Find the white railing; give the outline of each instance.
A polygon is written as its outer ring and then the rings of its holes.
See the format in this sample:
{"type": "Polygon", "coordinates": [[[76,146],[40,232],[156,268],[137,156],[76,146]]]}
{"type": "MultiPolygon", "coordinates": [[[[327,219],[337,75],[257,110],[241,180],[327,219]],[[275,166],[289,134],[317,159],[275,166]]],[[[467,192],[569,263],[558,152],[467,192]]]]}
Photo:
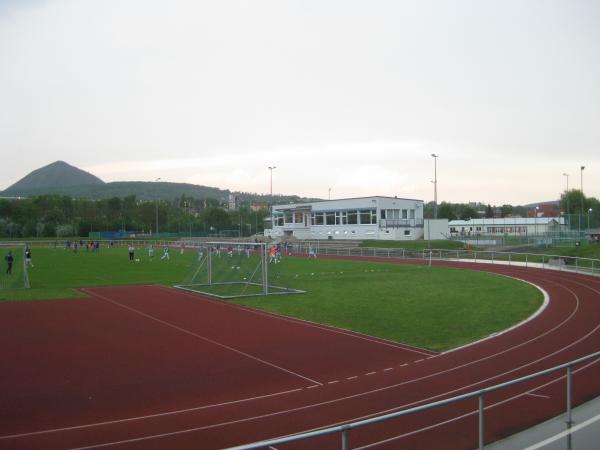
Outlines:
{"type": "Polygon", "coordinates": [[[413,250],[398,248],[348,247],[320,246],[316,244],[309,245],[302,243],[293,246],[292,252],[304,254],[308,252],[309,248],[319,255],[328,256],[370,257],[396,259],[408,259],[432,261],[437,260],[502,264],[580,273],[592,275],[600,275],[600,259],[574,257],[561,255],[515,252],[507,252],[483,250],[461,250],[433,249],[413,250]]]}
{"type": "Polygon", "coordinates": [[[484,449],[484,440],[485,424],[484,415],[485,395],[527,381],[565,369],[566,383],[566,400],[565,411],[567,429],[572,427],[572,388],[573,382],[572,378],[573,366],[592,360],[600,358],[600,352],[596,352],[579,359],[525,376],[489,387],[457,396],[415,407],[375,417],[319,430],[282,437],[229,448],[228,450],[250,450],[267,448],[275,445],[298,441],[331,434],[340,434],[341,446],[342,450],[348,450],[348,434],[351,430],[424,411],[476,397],[478,398],[478,449],[484,449]]]}

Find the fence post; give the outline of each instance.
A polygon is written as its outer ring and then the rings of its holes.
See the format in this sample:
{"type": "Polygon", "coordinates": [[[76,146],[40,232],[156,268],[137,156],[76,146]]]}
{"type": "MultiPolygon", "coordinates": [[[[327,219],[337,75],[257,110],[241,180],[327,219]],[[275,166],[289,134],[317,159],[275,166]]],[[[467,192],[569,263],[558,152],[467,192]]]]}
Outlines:
{"type": "Polygon", "coordinates": [[[526,253],[525,258],[526,267],[528,267],[528,256],[526,253]]]}
{"type": "Polygon", "coordinates": [[[479,449],[482,450],[484,449],[484,399],[483,394],[479,394],[479,439],[478,437],[479,444],[479,449]]]}
{"type": "Polygon", "coordinates": [[[576,273],[579,273],[578,264],[579,259],[577,256],[575,260],[576,262],[576,273]]]}
{"type": "Polygon", "coordinates": [[[566,395],[566,405],[567,427],[571,429],[572,421],[572,412],[571,408],[572,398],[572,370],[571,365],[567,366],[566,387],[567,388],[566,395]]]}
{"type": "Polygon", "coordinates": [[[476,264],[477,260],[477,253],[478,252],[474,251],[474,261],[476,264]]]}
{"type": "Polygon", "coordinates": [[[492,264],[494,264],[494,253],[492,250],[491,255],[492,264]]]}
{"type": "Polygon", "coordinates": [[[348,450],[348,443],[347,428],[344,428],[341,433],[342,435],[342,450],[348,450]]]}
{"type": "Polygon", "coordinates": [[[511,264],[511,258],[512,254],[510,252],[508,256],[509,258],[509,267],[511,264]]]}

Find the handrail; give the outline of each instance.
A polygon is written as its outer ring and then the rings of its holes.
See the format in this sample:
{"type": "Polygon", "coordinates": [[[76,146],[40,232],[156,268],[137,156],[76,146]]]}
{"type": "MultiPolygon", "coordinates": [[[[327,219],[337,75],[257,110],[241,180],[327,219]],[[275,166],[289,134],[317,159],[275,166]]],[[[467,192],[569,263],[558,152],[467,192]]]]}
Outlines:
{"type": "MultiPolygon", "coordinates": [[[[227,450],[252,450],[259,449],[279,444],[287,443],[335,433],[345,433],[350,430],[400,417],[427,410],[475,397],[482,397],[486,394],[545,375],[564,369],[571,371],[572,366],[594,359],[600,358],[600,351],[588,355],[557,366],[492,386],[445,399],[367,419],[318,430],[286,436],[228,448],[227,450]]],[[[568,399],[567,412],[570,418],[570,399],[568,399]]],[[[482,448],[482,438],[480,435],[480,448],[482,448]]],[[[567,377],[569,384],[571,381],[571,377],[567,377]]],[[[570,384],[567,389],[570,391],[570,384]]],[[[481,415],[483,408],[480,408],[481,415]]]]}

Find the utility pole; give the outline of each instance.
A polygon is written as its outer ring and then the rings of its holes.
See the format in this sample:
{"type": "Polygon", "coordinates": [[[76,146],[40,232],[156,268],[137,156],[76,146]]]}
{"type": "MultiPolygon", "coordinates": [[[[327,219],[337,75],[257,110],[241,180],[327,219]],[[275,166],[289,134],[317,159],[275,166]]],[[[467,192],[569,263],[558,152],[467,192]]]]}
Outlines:
{"type": "Polygon", "coordinates": [[[437,219],[437,158],[440,156],[432,153],[431,155],[434,159],[434,211],[434,219],[437,219]]]}

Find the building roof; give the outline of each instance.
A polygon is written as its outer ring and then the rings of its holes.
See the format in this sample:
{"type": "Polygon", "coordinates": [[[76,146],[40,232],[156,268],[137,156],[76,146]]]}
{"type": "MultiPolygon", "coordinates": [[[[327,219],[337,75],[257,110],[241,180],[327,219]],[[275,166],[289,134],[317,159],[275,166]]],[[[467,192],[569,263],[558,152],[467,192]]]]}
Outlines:
{"type": "Polygon", "coordinates": [[[329,203],[335,203],[344,201],[363,200],[370,200],[381,199],[394,200],[411,201],[424,203],[424,200],[395,197],[381,196],[367,196],[369,197],[342,198],[301,203],[275,204],[272,206],[278,210],[291,209],[295,209],[304,207],[308,207],[317,206],[322,207],[329,203]]]}

